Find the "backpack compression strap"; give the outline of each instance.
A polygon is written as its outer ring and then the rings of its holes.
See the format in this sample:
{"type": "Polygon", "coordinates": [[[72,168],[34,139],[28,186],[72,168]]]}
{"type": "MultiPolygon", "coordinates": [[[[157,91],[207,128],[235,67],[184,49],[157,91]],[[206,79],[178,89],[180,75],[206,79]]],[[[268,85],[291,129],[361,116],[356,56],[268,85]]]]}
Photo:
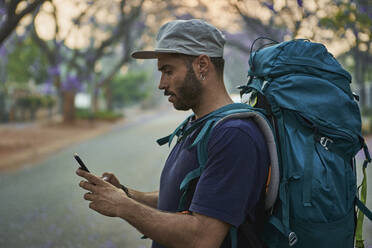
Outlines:
{"type": "Polygon", "coordinates": [[[358,248],[362,248],[364,247],[363,240],[363,227],[364,215],[366,215],[372,222],[372,212],[365,206],[366,202],[367,190],[367,176],[366,171],[367,165],[371,162],[371,158],[369,153],[368,148],[364,141],[363,142],[363,147],[364,153],[366,158],[363,164],[362,173],[363,171],[363,179],[361,184],[358,188],[358,192],[360,188],[360,199],[356,197],[355,202],[358,207],[360,211],[358,213],[357,220],[357,224],[355,236],[356,240],[355,247],[358,248]]]}
{"type": "MultiPolygon", "coordinates": [[[[296,244],[298,240],[297,235],[290,229],[289,218],[289,214],[290,210],[289,205],[289,196],[287,191],[288,177],[287,166],[281,166],[282,170],[282,178],[279,187],[279,198],[281,202],[281,207],[282,211],[281,220],[274,216],[270,216],[269,221],[272,225],[288,239],[288,243],[290,247],[296,244]]],[[[279,107],[273,99],[269,99],[271,106],[273,115],[277,121],[277,134],[280,148],[283,149],[286,147],[286,139],[280,135],[284,135],[284,125],[283,114],[279,107]]],[[[281,163],[286,163],[288,160],[286,151],[280,151],[281,163]]]]}

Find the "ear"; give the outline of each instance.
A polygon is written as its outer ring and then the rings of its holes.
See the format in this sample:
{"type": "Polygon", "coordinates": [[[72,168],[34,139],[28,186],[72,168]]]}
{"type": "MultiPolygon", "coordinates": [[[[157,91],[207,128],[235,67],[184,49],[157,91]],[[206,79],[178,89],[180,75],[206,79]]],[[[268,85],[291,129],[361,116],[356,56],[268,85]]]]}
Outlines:
{"type": "Polygon", "coordinates": [[[201,55],[194,61],[196,62],[196,66],[195,70],[196,74],[199,78],[199,79],[204,78],[206,77],[210,69],[211,60],[210,60],[209,56],[205,55],[201,55]]]}

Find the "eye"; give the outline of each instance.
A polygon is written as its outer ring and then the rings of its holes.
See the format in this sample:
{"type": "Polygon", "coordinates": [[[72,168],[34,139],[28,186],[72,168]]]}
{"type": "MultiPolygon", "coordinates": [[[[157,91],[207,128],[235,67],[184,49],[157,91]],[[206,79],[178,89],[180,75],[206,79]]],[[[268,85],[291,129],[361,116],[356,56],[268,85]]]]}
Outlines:
{"type": "Polygon", "coordinates": [[[163,72],[168,76],[170,76],[172,73],[172,71],[168,70],[163,72]]]}

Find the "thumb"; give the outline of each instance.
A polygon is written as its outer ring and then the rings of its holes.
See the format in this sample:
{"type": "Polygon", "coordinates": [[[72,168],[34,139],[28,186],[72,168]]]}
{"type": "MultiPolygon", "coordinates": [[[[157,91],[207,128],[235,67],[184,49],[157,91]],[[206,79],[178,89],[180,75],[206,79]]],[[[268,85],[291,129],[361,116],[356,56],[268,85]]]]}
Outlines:
{"type": "Polygon", "coordinates": [[[104,172],[106,173],[103,173],[101,178],[104,180],[109,182],[111,180],[112,176],[112,174],[110,173],[104,172]]]}

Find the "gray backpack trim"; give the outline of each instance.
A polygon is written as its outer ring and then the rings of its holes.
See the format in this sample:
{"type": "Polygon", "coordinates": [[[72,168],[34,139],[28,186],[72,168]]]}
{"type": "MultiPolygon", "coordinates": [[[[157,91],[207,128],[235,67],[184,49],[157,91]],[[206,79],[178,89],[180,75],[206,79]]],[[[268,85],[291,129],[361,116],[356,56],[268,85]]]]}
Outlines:
{"type": "Polygon", "coordinates": [[[256,112],[244,112],[242,113],[237,113],[226,116],[219,120],[216,124],[217,126],[221,122],[230,119],[246,119],[250,118],[255,122],[263,134],[267,145],[270,157],[271,176],[270,179],[265,196],[265,210],[270,210],[273,206],[277,198],[279,186],[280,177],[280,173],[279,169],[277,148],[274,135],[272,130],[266,119],[260,114],[256,112]]]}

